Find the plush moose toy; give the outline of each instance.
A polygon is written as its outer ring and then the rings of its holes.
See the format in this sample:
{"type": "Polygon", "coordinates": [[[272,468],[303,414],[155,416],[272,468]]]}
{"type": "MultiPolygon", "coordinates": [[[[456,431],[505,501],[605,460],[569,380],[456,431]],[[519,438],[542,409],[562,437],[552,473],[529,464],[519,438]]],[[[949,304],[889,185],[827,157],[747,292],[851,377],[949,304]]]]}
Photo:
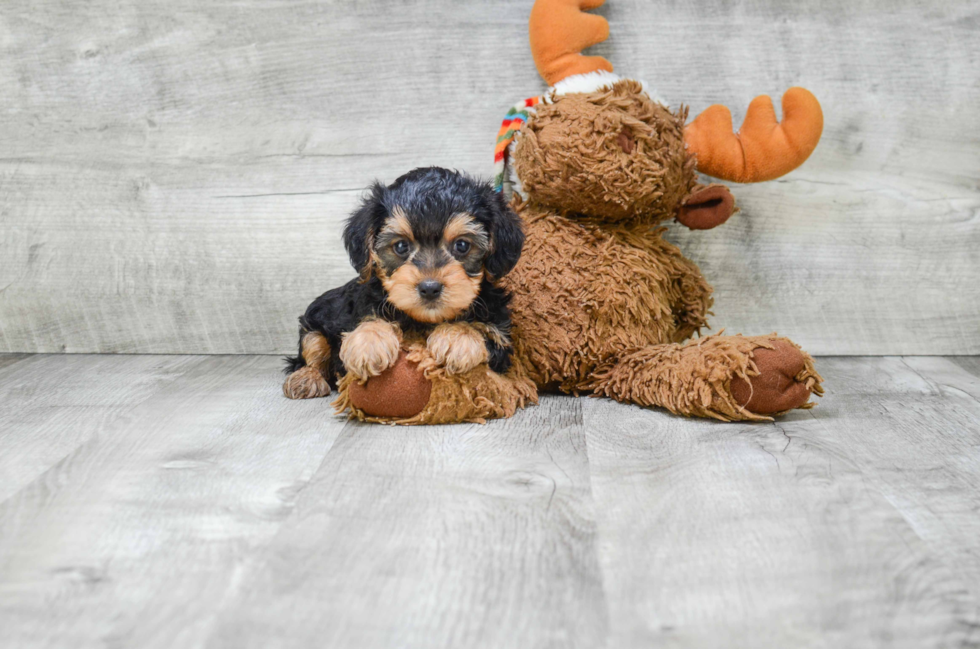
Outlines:
{"type": "Polygon", "coordinates": [[[739,133],[733,133],[730,111],[721,105],[711,106],[685,127],[686,107],[673,111],[649,96],[640,82],[615,75],[605,58],[582,56],[579,51],[608,37],[606,20],[581,11],[599,7],[605,0],[537,0],[529,21],[531,47],[538,70],[551,87],[543,97],[524,100],[509,111],[497,140],[495,182],[501,190],[514,189],[512,205],[523,219],[526,237],[522,259],[501,284],[512,292],[514,365],[505,377],[481,367],[461,375],[450,375],[430,361],[422,344],[410,346],[397,366],[362,384],[349,379],[341,381],[338,408],[363,419],[401,423],[444,423],[507,416],[536,398],[536,389],[599,395],[644,406],[659,406],[677,414],[729,420],[764,420],[792,409],[812,407],[810,395],[823,392],[811,358],[790,340],[773,335],[748,337],[716,335],[687,340],[705,326],[712,290],[695,264],[664,239],[662,224],[671,219],[698,231],[722,225],[736,210],[733,197],[724,185],[699,183],[695,172],[740,183],[775,179],[802,164],[819,142],[823,121],[820,105],[809,91],[792,87],[783,97],[783,121],[778,123],[769,97],[752,100],[739,133]]]}

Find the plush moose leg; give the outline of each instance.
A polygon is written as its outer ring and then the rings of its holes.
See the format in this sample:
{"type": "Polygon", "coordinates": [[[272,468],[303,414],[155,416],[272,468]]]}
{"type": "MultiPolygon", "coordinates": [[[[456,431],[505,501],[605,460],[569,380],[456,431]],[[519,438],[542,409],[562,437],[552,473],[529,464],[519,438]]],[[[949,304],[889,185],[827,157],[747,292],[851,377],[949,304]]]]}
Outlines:
{"type": "Polygon", "coordinates": [[[520,363],[515,363],[505,375],[496,374],[484,363],[463,372],[452,373],[434,357],[423,340],[406,340],[396,363],[379,375],[362,382],[350,373],[338,382],[339,395],[334,404],[336,411],[364,421],[407,425],[470,422],[484,423],[488,419],[509,417],[529,403],[537,403],[537,390],[520,363]]]}
{"type": "Polygon", "coordinates": [[[591,387],[595,392],[620,401],[646,406],[658,406],[680,415],[709,417],[725,421],[745,420],[758,421],[769,420],[770,416],[797,408],[811,408],[814,404],[808,401],[811,394],[822,395],[821,378],[814,368],[812,358],[791,341],[774,335],[752,337],[714,335],[679,344],[657,345],[634,351],[598,369],[591,387]]]}

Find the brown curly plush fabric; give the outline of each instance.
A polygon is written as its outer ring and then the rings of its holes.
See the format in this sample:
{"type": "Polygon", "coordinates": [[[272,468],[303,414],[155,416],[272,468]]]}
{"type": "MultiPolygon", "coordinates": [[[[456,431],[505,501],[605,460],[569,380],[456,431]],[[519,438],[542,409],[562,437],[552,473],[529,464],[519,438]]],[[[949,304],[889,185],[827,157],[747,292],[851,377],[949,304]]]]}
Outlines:
{"type": "Polygon", "coordinates": [[[426,379],[432,384],[428,403],[422,411],[410,417],[378,417],[369,415],[351,403],[350,388],[355,379],[349,374],[338,382],[339,397],[333,403],[336,411],[364,421],[408,425],[468,422],[484,423],[489,419],[511,417],[518,409],[537,402],[537,390],[520,363],[515,363],[507,375],[499,375],[490,370],[485,363],[461,374],[449,374],[444,367],[438,366],[427,350],[423,339],[408,339],[403,346],[407,354],[401,362],[416,363],[426,379]]]}
{"type": "Polygon", "coordinates": [[[649,98],[637,81],[623,80],[606,90],[562,96],[537,106],[535,114],[518,136],[512,162],[524,191],[533,201],[566,212],[589,214],[610,221],[639,220],[648,224],[675,217],[679,205],[695,184],[695,160],[685,152],[683,129],[687,114],[686,107],[674,114],[649,98]]]}
{"type": "Polygon", "coordinates": [[[704,325],[711,303],[711,289],[692,262],[683,257],[679,250],[662,238],[663,228],[622,224],[606,224],[586,218],[569,218],[557,215],[541,205],[514,203],[519,214],[524,218],[527,237],[522,257],[514,271],[501,282],[513,293],[513,334],[516,356],[527,365],[530,376],[540,386],[554,386],[571,393],[587,389],[596,366],[629,350],[686,339],[704,325]]]}
{"type": "MultiPolygon", "coordinates": [[[[822,395],[821,378],[814,368],[812,358],[789,340],[772,335],[755,337],[725,336],[718,334],[679,344],[654,345],[625,354],[615,361],[599,367],[594,374],[592,387],[596,393],[622,401],[645,406],[659,406],[677,414],[715,418],[724,421],[740,420],[765,421],[772,418],[749,410],[732,393],[732,381],[740,379],[746,383],[761,375],[752,353],[760,349],[773,350],[779,344],[792,345],[802,356],[801,369],[793,378],[808,390],[822,395]]],[[[798,407],[811,408],[814,403],[806,403],[798,407]]]]}

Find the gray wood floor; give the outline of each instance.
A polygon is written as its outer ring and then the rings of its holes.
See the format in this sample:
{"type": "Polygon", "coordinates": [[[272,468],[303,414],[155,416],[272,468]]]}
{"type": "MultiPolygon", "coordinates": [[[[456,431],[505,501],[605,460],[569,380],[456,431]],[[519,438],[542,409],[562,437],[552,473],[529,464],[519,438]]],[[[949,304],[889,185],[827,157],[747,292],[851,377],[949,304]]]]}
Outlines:
{"type": "Polygon", "coordinates": [[[4,647],[650,647],[923,647],[980,645],[980,359],[931,357],[823,358],[818,362],[830,391],[815,411],[793,413],[774,425],[743,425],[688,420],[601,400],[549,397],[511,420],[476,426],[395,428],[348,423],[331,415],[327,401],[289,402],[279,394],[279,359],[266,356],[84,356],[0,355],[0,644],[4,647]]]}

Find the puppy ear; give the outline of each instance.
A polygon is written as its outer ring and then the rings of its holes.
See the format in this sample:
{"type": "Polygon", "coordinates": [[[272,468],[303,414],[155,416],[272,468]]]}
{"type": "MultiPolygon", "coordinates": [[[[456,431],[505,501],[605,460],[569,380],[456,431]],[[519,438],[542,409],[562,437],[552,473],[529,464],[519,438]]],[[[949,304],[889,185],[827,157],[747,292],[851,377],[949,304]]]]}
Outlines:
{"type": "Polygon", "coordinates": [[[490,190],[488,198],[491,215],[489,226],[491,242],[491,252],[485,262],[485,269],[493,278],[500,278],[512,270],[519,260],[525,238],[522,220],[509,206],[500,192],[490,190]]]}
{"type": "Polygon", "coordinates": [[[363,275],[370,261],[370,254],[373,243],[374,237],[384,220],[387,212],[383,204],[384,186],[376,182],[371,188],[371,193],[348,219],[345,226],[343,236],[344,244],[352,265],[358,273],[363,275]]]}

